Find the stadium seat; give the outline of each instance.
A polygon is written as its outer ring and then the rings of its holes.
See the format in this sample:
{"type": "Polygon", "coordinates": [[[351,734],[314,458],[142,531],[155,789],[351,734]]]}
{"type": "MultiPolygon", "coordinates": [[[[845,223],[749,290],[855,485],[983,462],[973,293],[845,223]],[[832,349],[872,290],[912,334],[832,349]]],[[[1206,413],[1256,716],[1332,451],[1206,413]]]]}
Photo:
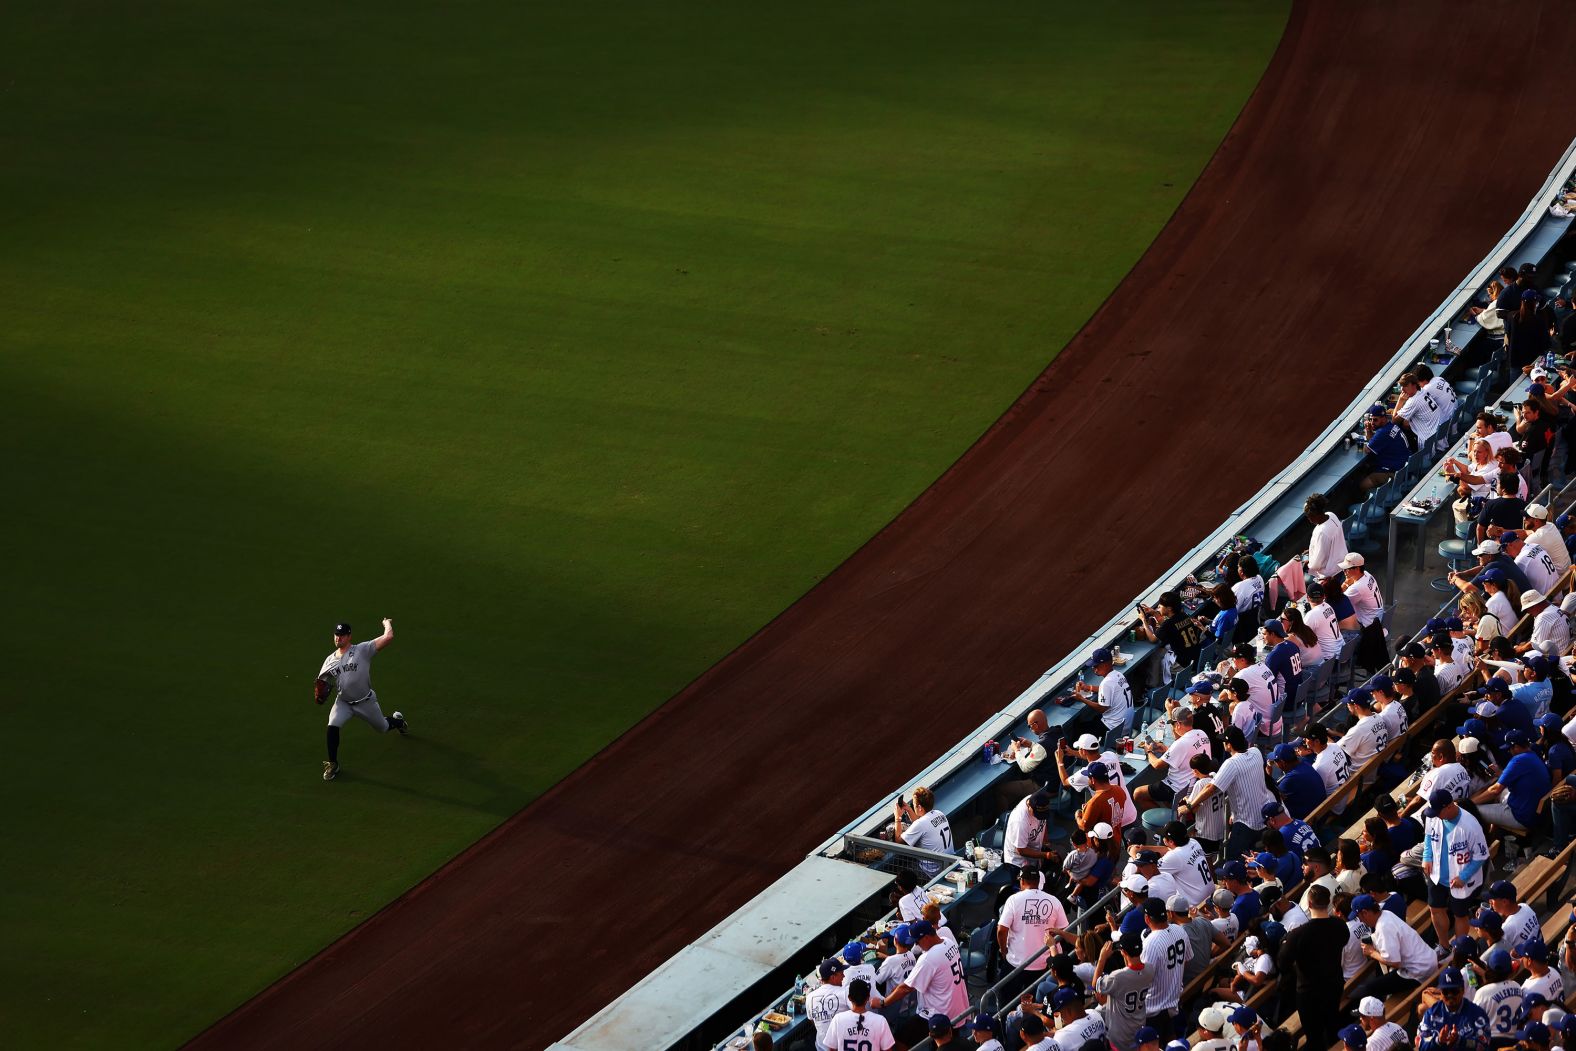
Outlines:
{"type": "MultiPolygon", "coordinates": [[[[1472,564],[1466,539],[1447,539],[1438,544],[1438,554],[1447,561],[1448,569],[1452,572],[1457,572],[1472,564]]],[[[1433,589],[1443,592],[1453,592],[1457,589],[1446,576],[1432,580],[1430,585],[1433,589]]]]}

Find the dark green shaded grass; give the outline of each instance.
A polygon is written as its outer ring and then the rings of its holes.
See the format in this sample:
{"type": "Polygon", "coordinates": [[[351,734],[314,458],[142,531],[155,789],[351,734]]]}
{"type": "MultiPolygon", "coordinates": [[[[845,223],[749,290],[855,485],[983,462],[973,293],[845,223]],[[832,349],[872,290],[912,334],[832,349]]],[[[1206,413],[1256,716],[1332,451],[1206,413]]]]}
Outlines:
{"type": "Polygon", "coordinates": [[[1261,72],[1286,17],[1285,3],[866,5],[156,4],[25,3],[7,9],[0,102],[0,391],[8,503],[6,858],[0,877],[0,1023],[15,1046],[168,1046],[190,1035],[407,888],[584,760],[802,594],[937,477],[1037,374],[1141,254],[1208,158],[1261,72]],[[368,636],[386,613],[400,630],[374,676],[386,707],[409,711],[417,739],[381,739],[352,723],[339,784],[318,780],[323,713],[306,700],[333,621],[348,616],[368,636]]]}

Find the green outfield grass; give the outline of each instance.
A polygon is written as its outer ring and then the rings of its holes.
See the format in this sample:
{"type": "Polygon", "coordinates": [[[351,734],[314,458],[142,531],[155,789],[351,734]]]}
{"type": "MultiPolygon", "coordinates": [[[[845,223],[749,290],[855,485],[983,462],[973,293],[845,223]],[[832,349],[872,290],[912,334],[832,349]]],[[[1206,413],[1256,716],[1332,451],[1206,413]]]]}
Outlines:
{"type": "Polygon", "coordinates": [[[7,504],[6,843],[0,882],[0,1023],[7,1046],[169,1046],[199,1030],[452,857],[695,677],[836,566],[943,471],[1031,381],[1143,252],[1210,156],[1268,61],[1288,8],[1276,2],[674,4],[89,2],[21,0],[7,8],[0,114],[0,388],[7,504]],[[399,629],[374,678],[387,707],[407,709],[419,736],[407,742],[348,727],[339,784],[319,780],[323,717],[307,688],[342,617],[368,638],[386,613],[399,629]]]}

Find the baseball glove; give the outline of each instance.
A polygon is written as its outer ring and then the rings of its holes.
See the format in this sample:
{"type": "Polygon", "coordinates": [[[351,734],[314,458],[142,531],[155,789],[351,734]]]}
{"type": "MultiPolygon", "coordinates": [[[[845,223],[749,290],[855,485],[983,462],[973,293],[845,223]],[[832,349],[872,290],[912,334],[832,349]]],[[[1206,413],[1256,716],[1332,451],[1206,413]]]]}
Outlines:
{"type": "Polygon", "coordinates": [[[320,706],[326,701],[333,691],[333,682],[326,676],[321,676],[315,679],[313,689],[315,702],[320,706]]]}

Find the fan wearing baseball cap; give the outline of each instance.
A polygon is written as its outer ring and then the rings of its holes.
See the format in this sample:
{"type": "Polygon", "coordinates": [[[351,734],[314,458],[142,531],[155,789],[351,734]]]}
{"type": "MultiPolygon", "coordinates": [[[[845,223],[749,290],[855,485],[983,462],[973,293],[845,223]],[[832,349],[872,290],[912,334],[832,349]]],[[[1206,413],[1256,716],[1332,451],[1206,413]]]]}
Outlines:
{"type": "Polygon", "coordinates": [[[1486,1012],[1466,997],[1464,976],[1458,968],[1447,968],[1440,972],[1436,985],[1440,998],[1423,1012],[1417,1031],[1417,1051],[1486,1051],[1489,1043],[1490,1023],[1486,1012]]]}
{"type": "Polygon", "coordinates": [[[1382,907],[1372,895],[1366,893],[1356,896],[1351,905],[1357,919],[1372,931],[1372,943],[1363,945],[1363,954],[1380,965],[1380,971],[1360,984],[1354,992],[1356,996],[1372,995],[1380,998],[1409,992],[1435,972],[1437,954],[1402,918],[1382,907]]]}
{"type": "Polygon", "coordinates": [[[1435,788],[1430,794],[1425,812],[1422,864],[1431,916],[1438,942],[1443,947],[1452,937],[1469,933],[1468,925],[1478,897],[1488,856],[1488,842],[1481,825],[1472,813],[1461,807],[1452,792],[1445,788],[1435,788]]]}
{"type": "Polygon", "coordinates": [[[1119,1051],[1134,1051],[1140,1042],[1137,1038],[1146,1027],[1147,1001],[1155,982],[1155,972],[1142,962],[1143,942],[1137,934],[1126,935],[1118,934],[1102,948],[1094,976],[1093,987],[1097,998],[1102,1005],[1110,1040],[1119,1051]]]}
{"type": "Polygon", "coordinates": [[[1402,1025],[1386,1021],[1384,1003],[1372,996],[1360,999],[1357,1009],[1358,1023],[1366,1035],[1367,1051],[1390,1051],[1394,1048],[1410,1046],[1411,1038],[1402,1025]]]}
{"type": "Polygon", "coordinates": [[[1095,649],[1086,665],[1100,681],[1097,687],[1081,680],[1074,683],[1073,699],[1080,701],[1099,714],[1102,723],[1108,732],[1131,724],[1133,708],[1131,688],[1123,672],[1116,668],[1112,651],[1104,646],[1095,649]]]}
{"type": "Polygon", "coordinates": [[[1473,796],[1482,820],[1493,826],[1503,827],[1519,833],[1525,833],[1536,824],[1538,804],[1551,788],[1548,767],[1532,750],[1532,740],[1528,733],[1520,729],[1507,732],[1505,742],[1511,756],[1496,781],[1473,796]],[[1502,792],[1507,801],[1499,802],[1502,792]]]}
{"type": "Polygon", "coordinates": [[[1559,971],[1549,966],[1549,948],[1543,940],[1541,934],[1521,944],[1514,952],[1514,961],[1528,970],[1530,976],[1522,984],[1524,992],[1529,995],[1536,994],[1542,995],[1551,1003],[1564,1003],[1563,978],[1559,971]]]}
{"type": "Polygon", "coordinates": [[[1085,732],[1069,746],[1064,739],[1054,754],[1057,773],[1064,788],[1073,794],[1091,790],[1087,770],[1089,765],[1099,762],[1113,773],[1111,783],[1125,791],[1127,800],[1122,813],[1120,822],[1123,827],[1131,827],[1137,823],[1138,817],[1131,793],[1127,788],[1126,769],[1116,751],[1102,749],[1100,738],[1085,732]],[[1069,758],[1076,758],[1085,763],[1083,767],[1068,771],[1069,758]]]}
{"type": "Polygon", "coordinates": [[[1551,561],[1556,577],[1563,577],[1570,567],[1571,563],[1567,546],[1556,523],[1550,520],[1549,508],[1540,503],[1530,503],[1525,507],[1523,527],[1526,531],[1529,544],[1535,544],[1544,551],[1551,561]]]}
{"type": "Polygon", "coordinates": [[[849,1000],[843,982],[843,977],[846,966],[843,960],[837,957],[832,957],[820,962],[818,973],[822,984],[805,995],[805,1013],[815,1027],[817,1047],[824,1046],[831,1023],[836,1016],[849,1009],[849,1000]]]}
{"type": "Polygon", "coordinates": [[[867,1047],[872,1051],[889,1051],[895,1046],[895,1039],[887,1019],[879,1013],[867,1009],[871,996],[871,984],[864,977],[845,980],[844,985],[847,991],[848,1009],[838,1013],[827,1027],[826,1037],[821,1046],[838,1051],[848,1046],[867,1047]]]}

